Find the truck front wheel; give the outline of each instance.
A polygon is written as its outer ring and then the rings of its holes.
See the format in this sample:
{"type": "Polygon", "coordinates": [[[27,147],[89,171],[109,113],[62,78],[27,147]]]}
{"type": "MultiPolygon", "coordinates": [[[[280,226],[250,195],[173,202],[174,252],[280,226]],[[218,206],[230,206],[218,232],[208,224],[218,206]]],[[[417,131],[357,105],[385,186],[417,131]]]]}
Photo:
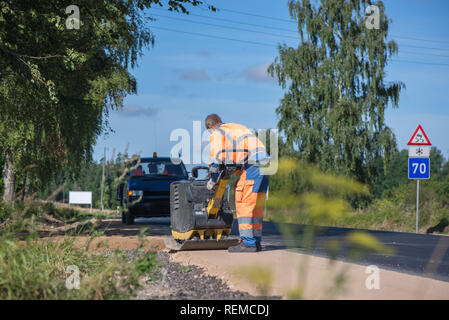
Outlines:
{"type": "Polygon", "coordinates": [[[134,222],[135,217],[128,211],[129,212],[124,213],[124,217],[125,221],[124,221],[127,225],[131,225],[135,223],[134,222]]]}

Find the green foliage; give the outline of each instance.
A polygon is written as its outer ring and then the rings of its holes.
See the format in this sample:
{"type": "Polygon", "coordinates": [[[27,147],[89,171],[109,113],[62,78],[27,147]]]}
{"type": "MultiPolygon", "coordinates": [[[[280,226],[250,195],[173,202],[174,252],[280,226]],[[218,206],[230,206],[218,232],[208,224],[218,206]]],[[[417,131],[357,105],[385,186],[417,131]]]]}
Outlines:
{"type": "Polygon", "coordinates": [[[369,194],[369,189],[360,183],[340,175],[322,173],[317,167],[295,159],[290,159],[284,158],[280,160],[278,172],[272,177],[275,182],[275,188],[273,188],[270,181],[270,196],[267,202],[267,207],[270,213],[274,215],[281,214],[281,217],[273,217],[275,220],[286,219],[285,222],[323,224],[329,223],[339,218],[346,213],[350,212],[352,209],[345,199],[355,195],[363,196],[369,194]]]}
{"type": "Polygon", "coordinates": [[[187,273],[191,271],[191,267],[190,266],[186,266],[183,268],[183,272],[187,273]]]}
{"type": "Polygon", "coordinates": [[[150,275],[151,280],[155,279],[158,273],[159,267],[159,263],[156,257],[156,252],[147,252],[143,254],[134,262],[135,268],[135,272],[137,277],[144,275],[150,275]]]}
{"type": "Polygon", "coordinates": [[[376,173],[373,177],[371,181],[373,196],[378,198],[391,195],[392,190],[404,183],[408,182],[408,152],[405,148],[399,152],[394,152],[392,156],[392,160],[385,165],[381,159],[377,159],[375,165],[375,171],[376,173]]]}
{"type": "MultiPolygon", "coordinates": [[[[347,194],[345,197],[349,202],[353,208],[361,209],[365,209],[373,204],[376,199],[389,199],[399,189],[403,188],[410,182],[408,178],[408,151],[404,149],[400,151],[394,151],[392,155],[392,160],[385,165],[381,159],[375,160],[374,169],[375,174],[372,177],[369,193],[361,194],[347,194]]],[[[449,173],[449,162],[444,159],[439,149],[432,146],[430,154],[431,176],[429,180],[421,182],[425,185],[429,184],[438,196],[438,200],[443,207],[449,204],[449,173]]],[[[300,194],[313,189],[308,179],[304,179],[302,175],[293,172],[288,176],[278,173],[270,177],[270,193],[287,189],[296,194],[300,194]]],[[[327,179],[333,180],[332,175],[317,175],[317,180],[321,180],[326,183],[327,179]]],[[[414,199],[416,192],[411,191],[410,194],[414,199]]],[[[300,159],[290,158],[299,163],[302,163],[300,159]]]]}
{"type": "MultiPolygon", "coordinates": [[[[408,163],[408,153],[405,149],[399,152],[394,153],[392,161],[386,167],[383,173],[382,164],[378,163],[378,175],[373,183],[373,189],[374,201],[356,214],[348,216],[335,223],[336,226],[409,232],[414,232],[415,228],[416,194],[416,181],[408,179],[407,173],[408,163]]],[[[439,225],[443,226],[445,220],[449,218],[449,169],[449,162],[445,161],[439,149],[432,146],[430,154],[430,180],[421,180],[420,185],[420,214],[419,223],[421,232],[425,232],[429,229],[439,225]]],[[[449,231],[443,227],[434,230],[441,232],[449,231]]]]}
{"type": "MultiPolygon", "coordinates": [[[[376,198],[392,196],[392,192],[399,186],[408,183],[408,152],[406,148],[402,150],[393,152],[392,159],[385,167],[379,158],[376,165],[376,173],[372,180],[372,184],[373,194],[376,198]]],[[[432,147],[430,153],[430,168],[431,176],[430,181],[441,181],[449,176],[449,172],[444,172],[443,167],[444,169],[445,162],[441,152],[437,147],[432,147]]]]}
{"type": "MultiPolygon", "coordinates": [[[[137,82],[127,69],[136,67],[138,57],[142,54],[143,48],[154,45],[154,36],[147,23],[152,20],[148,10],[154,6],[164,6],[160,0],[104,1],[80,1],[76,3],[80,10],[80,29],[70,29],[66,28],[66,8],[72,3],[65,1],[44,0],[40,1],[0,1],[0,119],[0,136],[1,162],[11,161],[19,184],[25,184],[27,190],[38,189],[50,181],[63,165],[75,171],[79,169],[85,160],[89,160],[97,136],[109,129],[107,120],[109,112],[122,107],[124,97],[128,94],[136,93],[137,82]]],[[[188,13],[188,6],[203,5],[199,0],[172,0],[166,6],[169,10],[188,13]]],[[[8,195],[3,198],[9,201],[13,196],[14,190],[6,189],[8,195]]],[[[211,5],[207,8],[215,10],[211,5]]]]}
{"type": "MultiPolygon", "coordinates": [[[[350,179],[344,178],[344,183],[332,175],[323,174],[298,160],[290,160],[289,170],[285,172],[285,165],[281,166],[277,174],[270,178],[270,199],[267,203],[267,213],[266,218],[274,220],[281,218],[288,222],[292,222],[304,224],[315,223],[322,225],[363,229],[373,229],[390,231],[415,232],[416,192],[416,181],[407,178],[408,159],[407,149],[393,154],[392,161],[388,163],[384,172],[382,162],[378,162],[378,175],[368,193],[358,193],[344,192],[351,184],[350,179]],[[365,198],[371,201],[354,211],[353,199],[365,198]],[[337,196],[326,196],[332,189],[339,190],[337,196]],[[283,212],[280,216],[278,212],[281,208],[283,212]],[[350,201],[351,207],[344,201],[350,201]],[[324,189],[319,184],[326,185],[324,189]],[[298,167],[303,169],[290,169],[298,167]],[[314,217],[318,218],[316,223],[314,217]]],[[[431,179],[420,181],[420,213],[419,220],[420,232],[434,232],[445,233],[449,232],[445,221],[449,221],[449,162],[445,161],[437,147],[432,147],[430,156],[431,170],[431,179]]],[[[348,189],[353,190],[361,188],[361,184],[355,184],[355,189],[348,189]]]]}
{"type": "Polygon", "coordinates": [[[138,279],[134,271],[134,266],[127,257],[120,255],[100,255],[88,252],[85,248],[78,248],[74,246],[74,239],[65,238],[62,242],[54,243],[40,239],[38,233],[38,225],[47,219],[57,219],[67,222],[80,218],[82,214],[72,209],[58,208],[49,203],[31,202],[17,202],[13,204],[0,202],[0,209],[0,281],[0,299],[117,299],[130,297],[138,286],[138,279]],[[69,266],[75,266],[79,269],[81,278],[80,289],[69,290],[66,286],[66,280],[71,274],[67,271],[69,266]]]}
{"type": "Polygon", "coordinates": [[[384,245],[375,238],[367,233],[360,231],[353,231],[347,235],[346,240],[352,247],[349,250],[348,255],[353,259],[358,259],[362,256],[369,252],[381,253],[382,254],[391,255],[395,252],[393,249],[384,245]]]}
{"type": "Polygon", "coordinates": [[[285,134],[285,146],[291,152],[298,151],[302,159],[318,165],[325,172],[336,172],[348,175],[364,183],[370,183],[375,171],[375,164],[381,159],[387,162],[395,148],[395,137],[391,130],[385,125],[384,112],[389,104],[397,107],[401,88],[405,86],[399,82],[384,83],[385,69],[389,57],[397,53],[397,44],[393,41],[387,42],[389,23],[382,0],[375,3],[379,7],[380,23],[379,29],[368,30],[365,26],[365,8],[372,2],[366,0],[356,1],[324,0],[317,3],[307,0],[294,1],[290,0],[288,4],[291,17],[297,20],[300,43],[296,49],[285,45],[279,46],[279,55],[268,69],[269,73],[277,78],[281,86],[288,89],[276,111],[280,119],[277,127],[285,134]]]}
{"type": "Polygon", "coordinates": [[[73,247],[73,241],[67,240],[59,244],[43,241],[33,241],[21,242],[3,239],[0,243],[0,299],[36,299],[40,300],[55,299],[121,299],[129,297],[138,286],[138,280],[134,273],[134,267],[124,255],[116,254],[111,256],[95,254],[73,247]],[[70,275],[67,268],[72,265],[78,267],[80,272],[80,289],[67,289],[66,280],[70,275]]]}
{"type": "MultiPolygon", "coordinates": [[[[75,238],[65,238],[60,242],[53,242],[39,238],[36,226],[48,216],[66,221],[83,218],[84,214],[71,209],[57,208],[52,203],[29,202],[17,202],[13,204],[0,202],[0,299],[87,299],[125,299],[133,296],[140,285],[140,276],[149,275],[153,280],[158,274],[159,266],[155,253],[146,253],[140,248],[134,253],[127,253],[117,250],[113,253],[97,253],[88,251],[89,246],[94,238],[103,235],[103,231],[98,231],[94,228],[86,227],[86,231],[91,235],[85,246],[81,248],[75,246],[75,238]],[[66,280],[72,274],[68,266],[76,266],[80,272],[80,288],[69,290],[66,286],[66,280]]],[[[79,235],[81,231],[76,229],[73,235],[79,235]]]]}
{"type": "MultiPolygon", "coordinates": [[[[270,196],[267,202],[268,214],[264,217],[278,223],[279,231],[297,248],[302,248],[307,254],[311,250],[316,230],[315,226],[327,226],[334,225],[340,221],[353,216],[353,210],[346,199],[354,195],[367,195],[370,190],[366,186],[343,175],[324,173],[315,166],[295,159],[282,158],[276,175],[278,180],[277,191],[270,191],[270,196]],[[295,224],[305,224],[302,232],[298,233],[295,224]],[[297,181],[302,181],[298,185],[297,181]]],[[[362,231],[355,231],[349,233],[345,241],[348,245],[348,258],[358,260],[370,252],[388,254],[394,254],[390,248],[382,244],[374,236],[362,231]]],[[[302,255],[298,271],[298,283],[288,293],[288,297],[292,299],[299,299],[304,297],[307,279],[308,255],[302,255]]],[[[327,297],[334,297],[342,291],[347,277],[347,269],[338,270],[327,288],[323,288],[327,297]]],[[[333,262],[343,245],[334,240],[327,244],[330,259],[329,266],[334,266],[333,262]]]]}
{"type": "Polygon", "coordinates": [[[255,264],[247,266],[238,268],[233,271],[234,275],[254,285],[259,293],[261,297],[268,297],[272,288],[274,277],[272,270],[266,267],[264,267],[258,264],[255,264]]]}
{"type": "MultiPolygon", "coordinates": [[[[312,165],[294,160],[285,158],[280,160],[278,174],[280,178],[287,182],[277,192],[271,192],[267,203],[267,207],[269,211],[267,218],[279,223],[287,223],[308,224],[313,226],[322,225],[330,225],[352,214],[352,208],[345,199],[348,195],[357,194],[365,194],[369,192],[368,188],[362,184],[340,175],[322,173],[319,169],[312,165]],[[308,187],[298,192],[293,182],[295,178],[302,181],[308,187]]],[[[306,231],[305,237],[313,236],[313,229],[306,231]]],[[[311,241],[310,237],[307,241],[311,241]]]]}
{"type": "MultiPolygon", "coordinates": [[[[391,196],[381,199],[377,199],[368,207],[356,213],[351,214],[333,222],[332,226],[337,226],[364,229],[373,229],[390,231],[409,232],[415,232],[416,206],[416,181],[408,181],[391,191],[391,196]]],[[[449,231],[445,222],[449,220],[449,193],[444,192],[444,187],[448,182],[430,181],[426,181],[422,180],[420,184],[419,232],[425,233],[433,228],[435,232],[444,233],[448,233],[449,231]]]]}
{"type": "MultiPolygon", "coordinates": [[[[103,166],[103,158],[99,162],[91,161],[87,162],[76,174],[71,172],[69,168],[63,167],[52,181],[38,194],[39,198],[44,199],[51,197],[51,200],[62,202],[68,202],[68,191],[92,191],[92,197],[93,207],[101,208],[101,190],[103,166]]],[[[103,190],[103,204],[105,209],[111,209],[115,210],[121,204],[116,199],[118,184],[125,182],[124,178],[129,169],[128,164],[137,157],[128,157],[119,153],[116,157],[105,162],[105,175],[103,190]]]]}

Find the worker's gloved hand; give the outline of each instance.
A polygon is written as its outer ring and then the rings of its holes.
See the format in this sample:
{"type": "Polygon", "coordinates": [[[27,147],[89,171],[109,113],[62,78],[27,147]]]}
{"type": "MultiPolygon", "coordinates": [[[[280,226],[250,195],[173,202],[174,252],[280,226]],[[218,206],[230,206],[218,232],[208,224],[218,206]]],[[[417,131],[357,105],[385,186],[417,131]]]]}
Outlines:
{"type": "Polygon", "coordinates": [[[211,191],[213,191],[216,184],[217,183],[213,182],[210,178],[210,180],[208,180],[207,185],[207,189],[211,191]]]}

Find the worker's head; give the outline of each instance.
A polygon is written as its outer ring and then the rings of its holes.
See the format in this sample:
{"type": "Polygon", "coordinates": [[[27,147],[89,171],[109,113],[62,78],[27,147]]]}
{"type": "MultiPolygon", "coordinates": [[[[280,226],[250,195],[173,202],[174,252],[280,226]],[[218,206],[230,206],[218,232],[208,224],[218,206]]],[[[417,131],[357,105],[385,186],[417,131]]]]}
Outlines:
{"type": "Polygon", "coordinates": [[[211,133],[219,127],[219,126],[222,122],[221,118],[216,114],[211,114],[206,117],[205,122],[206,129],[211,133]]]}

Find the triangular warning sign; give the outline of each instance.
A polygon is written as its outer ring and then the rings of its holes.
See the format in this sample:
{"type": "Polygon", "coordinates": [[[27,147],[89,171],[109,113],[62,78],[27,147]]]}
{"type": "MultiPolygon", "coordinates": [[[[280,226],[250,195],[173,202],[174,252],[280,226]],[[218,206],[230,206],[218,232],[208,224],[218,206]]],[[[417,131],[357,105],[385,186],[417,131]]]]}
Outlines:
{"type": "Polygon", "coordinates": [[[410,139],[407,145],[431,145],[431,143],[429,139],[423,129],[421,125],[418,125],[418,126],[410,139]]]}

